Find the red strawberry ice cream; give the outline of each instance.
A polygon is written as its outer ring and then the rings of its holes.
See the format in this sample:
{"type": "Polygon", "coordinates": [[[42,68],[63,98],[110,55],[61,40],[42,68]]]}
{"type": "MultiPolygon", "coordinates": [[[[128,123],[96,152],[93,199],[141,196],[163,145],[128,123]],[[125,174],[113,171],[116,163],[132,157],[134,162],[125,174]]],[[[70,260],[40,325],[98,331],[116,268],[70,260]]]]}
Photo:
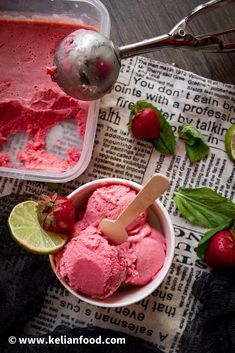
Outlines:
{"type": "Polygon", "coordinates": [[[125,260],[119,254],[115,246],[110,246],[107,240],[103,238],[98,229],[90,226],[80,233],[78,237],[74,237],[66,246],[66,248],[63,252],[57,267],[61,277],[68,283],[70,287],[76,291],[80,291],[85,294],[92,297],[104,298],[110,296],[121,284],[125,278],[126,268],[125,260]]]}
{"type": "Polygon", "coordinates": [[[155,229],[146,225],[145,226],[146,229],[148,226],[148,234],[147,230],[144,237],[138,239],[134,239],[131,236],[128,241],[129,245],[128,252],[136,257],[135,264],[135,272],[130,272],[127,276],[125,282],[126,283],[134,285],[143,285],[147,283],[153,279],[158,271],[162,268],[165,258],[165,253],[166,247],[165,240],[161,233],[155,229]]]}
{"type": "Polygon", "coordinates": [[[150,226],[147,220],[147,212],[143,212],[127,227],[128,235],[128,240],[124,243],[120,245],[111,244],[103,237],[101,232],[98,227],[100,222],[103,218],[115,219],[122,211],[133,199],[137,192],[128,186],[116,184],[104,186],[97,188],[88,200],[85,210],[78,212],[80,218],[76,223],[70,240],[66,245],[55,257],[56,269],[59,276],[74,290],[95,298],[103,299],[114,293],[122,284],[131,285],[145,285],[155,277],[164,264],[166,247],[165,239],[161,233],[150,226]]]}
{"type": "MultiPolygon", "coordinates": [[[[107,218],[112,219],[116,219],[125,207],[132,201],[136,194],[136,191],[124,185],[109,185],[111,186],[97,188],[94,192],[90,197],[88,201],[86,209],[81,221],[81,227],[85,227],[91,225],[97,228],[102,219],[107,218]]],[[[128,231],[137,232],[139,228],[146,222],[147,216],[147,212],[142,212],[128,227],[128,231]]]]}
{"type": "Polygon", "coordinates": [[[81,151],[77,141],[83,140],[88,108],[87,104],[71,98],[61,91],[46,72],[46,67],[52,65],[54,51],[59,41],[69,33],[81,27],[75,24],[52,23],[48,20],[33,19],[33,20],[5,18],[0,18],[0,65],[1,69],[0,78],[0,166],[34,170],[41,170],[53,172],[63,172],[75,165],[79,159],[81,151]],[[55,153],[60,144],[63,148],[63,141],[55,141],[55,148],[48,152],[47,145],[47,137],[53,127],[71,118],[76,122],[77,138],[68,147],[64,155],[55,153]],[[25,144],[15,151],[17,137],[20,133],[25,135],[25,144]],[[8,147],[12,143],[13,147],[8,147]]]}

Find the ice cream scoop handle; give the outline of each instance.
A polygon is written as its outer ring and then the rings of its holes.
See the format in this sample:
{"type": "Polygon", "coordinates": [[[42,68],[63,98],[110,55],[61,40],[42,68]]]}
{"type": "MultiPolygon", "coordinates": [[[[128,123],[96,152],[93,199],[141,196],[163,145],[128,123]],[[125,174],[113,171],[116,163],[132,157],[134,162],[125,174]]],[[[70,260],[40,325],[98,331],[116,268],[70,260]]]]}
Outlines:
{"type": "Polygon", "coordinates": [[[189,14],[179,21],[169,33],[135,43],[130,44],[120,47],[118,52],[121,59],[127,58],[132,56],[141,55],[159,49],[166,47],[178,48],[211,52],[216,52],[220,53],[233,52],[235,51],[235,45],[234,41],[226,41],[223,36],[227,33],[231,32],[235,32],[235,28],[228,29],[221,32],[208,34],[192,35],[191,30],[187,31],[187,26],[192,19],[203,14],[230,3],[234,3],[235,0],[211,0],[194,8],[189,14]]]}
{"type": "Polygon", "coordinates": [[[138,215],[149,207],[169,186],[169,181],[164,175],[158,174],[154,174],[153,176],[141,190],[134,199],[124,210],[119,216],[116,221],[117,223],[121,223],[124,228],[128,226],[138,215]]]}

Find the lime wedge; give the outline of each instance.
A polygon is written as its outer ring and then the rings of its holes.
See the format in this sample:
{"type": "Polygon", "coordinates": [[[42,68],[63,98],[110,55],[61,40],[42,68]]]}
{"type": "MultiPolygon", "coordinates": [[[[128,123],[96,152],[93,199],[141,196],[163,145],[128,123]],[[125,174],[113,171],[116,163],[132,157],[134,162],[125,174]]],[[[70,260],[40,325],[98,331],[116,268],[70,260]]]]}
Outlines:
{"type": "Polygon", "coordinates": [[[225,136],[225,148],[227,153],[229,157],[232,161],[235,161],[235,124],[232,124],[227,130],[225,136]]]}
{"type": "Polygon", "coordinates": [[[62,248],[65,244],[68,236],[61,234],[57,234],[50,232],[44,230],[40,225],[38,220],[37,211],[37,203],[33,201],[25,201],[18,204],[12,209],[8,219],[8,223],[12,236],[17,243],[24,248],[30,252],[37,254],[50,254],[55,252],[62,248]]]}

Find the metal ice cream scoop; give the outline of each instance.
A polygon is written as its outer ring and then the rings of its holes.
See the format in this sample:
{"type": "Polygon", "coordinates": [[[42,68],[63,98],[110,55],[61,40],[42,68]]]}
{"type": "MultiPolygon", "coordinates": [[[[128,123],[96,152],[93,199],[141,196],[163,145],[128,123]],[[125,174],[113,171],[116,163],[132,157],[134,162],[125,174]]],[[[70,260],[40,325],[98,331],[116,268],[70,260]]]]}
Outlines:
{"type": "Polygon", "coordinates": [[[235,32],[235,28],[230,29],[222,32],[211,34],[206,34],[195,36],[187,31],[187,25],[192,18],[213,9],[235,1],[235,0],[212,0],[193,9],[191,13],[180,21],[169,33],[143,41],[118,48],[108,39],[98,32],[82,29],[75,31],[63,39],[55,52],[54,61],[55,68],[51,73],[52,79],[69,95],[75,98],[88,101],[98,99],[110,91],[117,80],[121,66],[121,59],[141,54],[165,47],[182,48],[187,49],[202,50],[210,52],[231,52],[235,51],[235,43],[226,43],[219,37],[227,33],[235,32]]]}

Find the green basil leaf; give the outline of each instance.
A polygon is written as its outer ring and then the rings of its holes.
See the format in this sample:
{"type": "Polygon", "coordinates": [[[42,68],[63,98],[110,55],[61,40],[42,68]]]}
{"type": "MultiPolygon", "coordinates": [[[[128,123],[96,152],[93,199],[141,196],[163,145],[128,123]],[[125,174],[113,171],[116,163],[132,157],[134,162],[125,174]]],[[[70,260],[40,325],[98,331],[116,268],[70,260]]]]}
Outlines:
{"type": "Polygon", "coordinates": [[[176,147],[176,140],[171,126],[165,118],[161,113],[162,112],[158,111],[158,115],[160,120],[160,136],[157,138],[152,140],[152,142],[155,148],[160,152],[165,155],[169,155],[174,154],[176,147]]]}
{"type": "Polygon", "coordinates": [[[171,126],[166,119],[158,109],[153,105],[145,100],[139,100],[138,102],[137,100],[135,107],[132,108],[129,118],[129,121],[128,126],[130,131],[131,126],[131,122],[139,111],[145,108],[149,108],[153,109],[157,112],[160,122],[160,135],[158,138],[154,139],[149,139],[149,140],[159,152],[165,155],[169,155],[174,154],[176,146],[176,140],[171,126]]]}
{"type": "Polygon", "coordinates": [[[186,140],[185,145],[186,143],[186,154],[190,160],[191,163],[193,163],[201,160],[209,154],[209,147],[206,142],[203,136],[195,127],[190,124],[186,123],[183,124],[183,125],[179,127],[179,132],[178,130],[179,137],[186,140]]]}
{"type": "Polygon", "coordinates": [[[214,235],[220,231],[225,229],[229,226],[231,222],[227,222],[223,224],[206,232],[199,242],[197,247],[196,250],[197,255],[200,259],[204,260],[204,258],[205,252],[209,244],[210,240],[214,235]]]}
{"type": "Polygon", "coordinates": [[[174,193],[174,200],[178,209],[184,218],[191,223],[196,224],[203,227],[212,228],[217,227],[228,222],[230,222],[235,219],[235,204],[230,200],[222,196],[216,192],[206,187],[200,188],[186,188],[180,187],[178,191],[174,193]]]}

